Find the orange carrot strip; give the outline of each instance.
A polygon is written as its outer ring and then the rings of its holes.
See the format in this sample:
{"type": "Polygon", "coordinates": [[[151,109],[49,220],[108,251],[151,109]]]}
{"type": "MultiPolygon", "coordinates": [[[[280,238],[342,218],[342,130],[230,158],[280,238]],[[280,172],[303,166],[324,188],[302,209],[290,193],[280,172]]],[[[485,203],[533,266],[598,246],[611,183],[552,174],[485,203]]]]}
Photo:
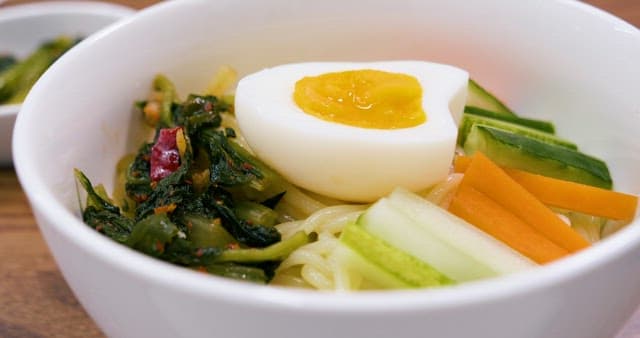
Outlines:
{"type": "Polygon", "coordinates": [[[520,253],[536,262],[541,264],[550,262],[568,255],[568,251],[552,242],[533,229],[527,224],[481,192],[468,185],[462,185],[458,189],[449,207],[449,211],[458,216],[499,240],[520,253]]]}
{"type": "MultiPolygon", "coordinates": [[[[629,220],[635,216],[638,205],[638,196],[622,193],[569,181],[543,176],[512,168],[503,168],[507,174],[537,198],[544,204],[596,216],[619,220],[629,220]]],[[[454,163],[454,170],[459,173],[466,171],[473,158],[466,156],[456,156],[454,163]]]]}
{"type": "Polygon", "coordinates": [[[473,157],[469,156],[455,156],[454,161],[454,171],[457,173],[464,173],[467,169],[471,163],[473,157]]]}
{"type": "Polygon", "coordinates": [[[503,170],[482,153],[476,152],[460,184],[469,185],[483,193],[529,225],[554,243],[570,252],[574,252],[587,247],[591,244],[577,232],[561,220],[556,214],[522,186],[515,181],[503,170]]]}
{"type": "Polygon", "coordinates": [[[577,183],[569,181],[565,181],[512,169],[505,169],[506,172],[515,180],[544,203],[553,206],[576,211],[596,216],[620,220],[627,220],[631,219],[635,216],[638,203],[638,197],[631,195],[577,183]]]}

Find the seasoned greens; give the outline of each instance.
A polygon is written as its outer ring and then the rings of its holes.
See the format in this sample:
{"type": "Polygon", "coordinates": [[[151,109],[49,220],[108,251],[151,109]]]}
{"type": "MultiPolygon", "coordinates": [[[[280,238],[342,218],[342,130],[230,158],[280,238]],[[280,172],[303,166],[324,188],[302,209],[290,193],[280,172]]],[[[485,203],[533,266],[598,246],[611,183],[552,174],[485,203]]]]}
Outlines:
{"type": "Polygon", "coordinates": [[[25,59],[20,61],[8,56],[0,56],[0,104],[16,104],[22,102],[33,85],[46,70],[54,62],[63,54],[77,43],[78,39],[74,39],[64,36],[62,36],[46,42],[41,45],[31,54],[25,59]]]}
{"type": "Polygon", "coordinates": [[[235,131],[221,125],[221,114],[231,114],[232,106],[214,96],[190,95],[185,101],[179,102],[173,84],[165,77],[159,74],[153,83],[150,99],[136,103],[147,123],[156,129],[153,141],[142,145],[129,163],[122,176],[125,195],[122,201],[112,201],[100,186],[94,186],[80,170],[75,171],[76,179],[87,195],[82,217],[86,224],[116,241],[144,253],[172,263],[219,275],[250,281],[266,283],[272,278],[279,262],[295,249],[315,239],[315,234],[298,233],[283,241],[274,226],[279,215],[273,209],[286,191],[280,177],[234,141],[235,131]]]}

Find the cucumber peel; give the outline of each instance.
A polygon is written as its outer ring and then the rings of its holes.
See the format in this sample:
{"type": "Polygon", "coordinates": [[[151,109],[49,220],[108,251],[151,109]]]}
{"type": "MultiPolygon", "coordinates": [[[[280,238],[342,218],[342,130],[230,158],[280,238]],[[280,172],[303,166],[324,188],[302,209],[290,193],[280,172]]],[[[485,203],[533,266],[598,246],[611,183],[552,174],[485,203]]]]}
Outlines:
{"type": "Polygon", "coordinates": [[[497,276],[497,272],[478,262],[474,257],[457,249],[452,243],[437,237],[430,231],[419,225],[404,213],[396,208],[387,198],[383,198],[371,206],[357,221],[360,226],[369,233],[379,238],[383,238],[389,244],[429,264],[439,271],[458,282],[468,281],[497,276]]]}
{"type": "Polygon", "coordinates": [[[515,115],[515,113],[508,108],[505,104],[498,99],[472,79],[469,79],[468,86],[467,106],[471,106],[489,110],[502,115],[515,115]]]}
{"type": "Polygon", "coordinates": [[[453,281],[426,263],[390,245],[380,238],[369,233],[358,224],[353,223],[346,226],[341,233],[340,242],[358,256],[351,258],[351,267],[362,274],[364,279],[368,279],[379,285],[390,287],[431,287],[452,284],[453,281]]]}
{"type": "Polygon", "coordinates": [[[460,124],[458,138],[458,145],[464,145],[467,136],[473,126],[478,124],[495,128],[529,137],[547,143],[575,150],[577,150],[577,145],[574,143],[556,136],[551,133],[545,132],[519,124],[505,121],[484,116],[464,113],[460,124]]]}
{"type": "Polygon", "coordinates": [[[466,137],[463,147],[466,154],[471,155],[477,151],[481,151],[499,165],[523,170],[542,175],[608,189],[612,189],[612,180],[607,165],[601,160],[578,151],[543,142],[529,137],[484,125],[474,125],[466,137]]]}
{"type": "Polygon", "coordinates": [[[551,134],[555,134],[555,127],[553,123],[548,121],[535,119],[530,119],[521,117],[514,115],[508,115],[472,106],[465,106],[464,113],[503,121],[527,127],[551,134]]]}
{"type": "Polygon", "coordinates": [[[500,241],[437,205],[403,188],[396,188],[388,198],[391,205],[413,220],[420,227],[428,231],[435,237],[444,242],[448,243],[457,250],[473,258],[473,263],[482,265],[499,275],[514,273],[536,266],[534,262],[500,241]]]}

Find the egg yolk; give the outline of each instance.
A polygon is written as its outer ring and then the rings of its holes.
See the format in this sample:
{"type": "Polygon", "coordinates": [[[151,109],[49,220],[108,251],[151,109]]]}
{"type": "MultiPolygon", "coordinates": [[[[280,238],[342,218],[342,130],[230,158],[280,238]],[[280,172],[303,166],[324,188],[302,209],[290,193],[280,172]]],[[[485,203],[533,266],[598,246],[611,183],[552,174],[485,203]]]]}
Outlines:
{"type": "Polygon", "coordinates": [[[396,129],[413,127],[424,123],[427,117],[422,107],[422,88],[419,82],[415,77],[400,73],[394,73],[376,70],[364,69],[327,73],[311,77],[305,77],[296,82],[293,97],[296,104],[306,113],[325,120],[352,126],[376,129],[396,129]]]}

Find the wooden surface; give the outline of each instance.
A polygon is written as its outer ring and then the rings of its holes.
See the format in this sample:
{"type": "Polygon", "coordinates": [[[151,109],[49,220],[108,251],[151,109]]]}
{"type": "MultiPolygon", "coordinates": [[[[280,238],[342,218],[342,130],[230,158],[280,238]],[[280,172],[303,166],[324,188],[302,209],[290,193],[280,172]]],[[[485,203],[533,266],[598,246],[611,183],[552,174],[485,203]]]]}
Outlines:
{"type": "MultiPolygon", "coordinates": [[[[101,333],[76,300],[58,270],[41,236],[33,218],[30,208],[12,168],[0,169],[0,337],[103,337],[101,333]]],[[[640,0],[589,0],[587,2],[613,13],[640,27],[640,0]]],[[[640,311],[622,330],[617,338],[640,338],[640,311]]],[[[152,0],[119,0],[114,2],[127,5],[134,8],[142,8],[158,1],[152,0]]],[[[0,7],[8,6],[33,1],[17,0],[7,0],[0,7]]]]}

